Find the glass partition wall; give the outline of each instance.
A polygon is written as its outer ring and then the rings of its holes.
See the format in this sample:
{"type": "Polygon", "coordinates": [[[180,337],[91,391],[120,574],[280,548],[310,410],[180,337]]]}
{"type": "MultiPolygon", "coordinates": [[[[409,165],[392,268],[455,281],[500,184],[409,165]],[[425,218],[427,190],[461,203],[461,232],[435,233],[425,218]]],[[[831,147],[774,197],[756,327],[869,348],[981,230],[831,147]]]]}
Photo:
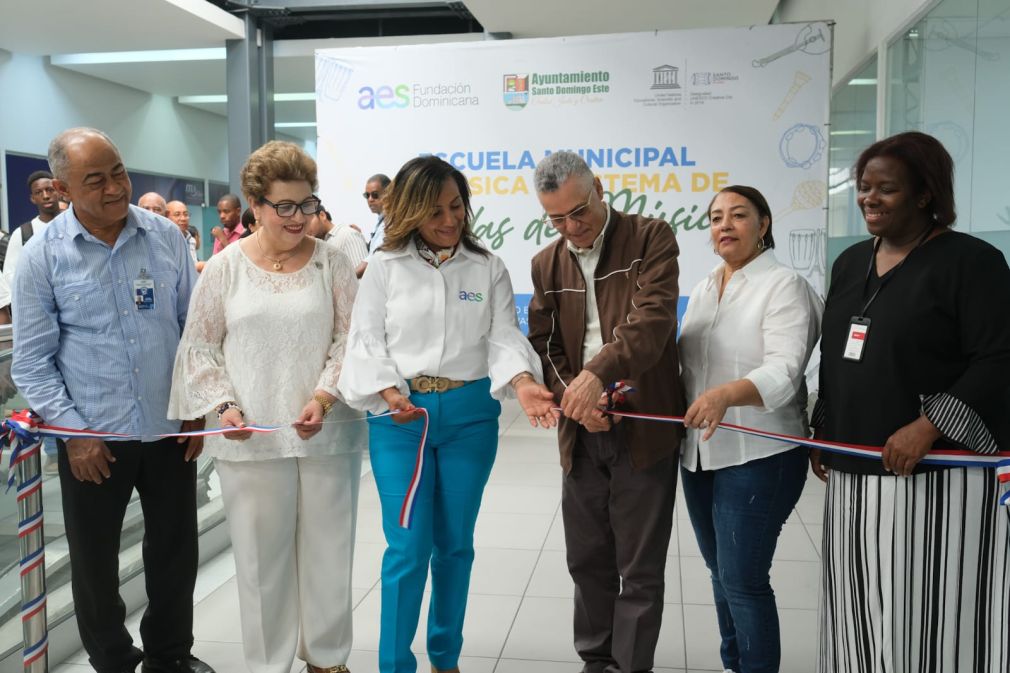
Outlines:
{"type": "Polygon", "coordinates": [[[1006,0],[941,0],[888,47],[886,132],[891,134],[906,130],[919,130],[932,134],[943,142],[955,161],[955,193],[958,215],[956,229],[984,239],[1000,248],[1006,255],[1010,250],[1010,171],[1006,165],[1010,152],[1010,61],[1010,2],[1006,0]]]}
{"type": "Polygon", "coordinates": [[[834,89],[831,104],[831,144],[830,149],[828,267],[844,249],[868,235],[856,204],[852,169],[861,151],[878,138],[909,130],[919,130],[935,136],[942,142],[955,160],[955,194],[958,218],[955,227],[992,243],[1006,254],[1010,253],[1010,172],[1006,166],[1010,150],[1010,61],[1010,0],[943,0],[936,2],[885,46],[883,54],[873,55],[860,70],[834,89]],[[884,122],[878,125],[877,112],[879,99],[884,99],[884,122]],[[878,82],[878,58],[884,58],[885,79],[878,82]]]}

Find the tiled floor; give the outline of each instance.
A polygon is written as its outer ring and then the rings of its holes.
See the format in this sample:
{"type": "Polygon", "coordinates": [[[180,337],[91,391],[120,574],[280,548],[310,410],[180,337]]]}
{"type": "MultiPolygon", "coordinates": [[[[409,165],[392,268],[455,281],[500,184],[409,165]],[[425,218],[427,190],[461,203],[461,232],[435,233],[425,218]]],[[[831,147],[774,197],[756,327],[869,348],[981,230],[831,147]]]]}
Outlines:
{"type": "MultiPolygon", "coordinates": [[[[580,667],[571,643],[572,585],[565,566],[556,442],[553,433],[530,429],[514,405],[507,405],[502,417],[504,432],[477,525],[475,562],[464,634],[465,641],[460,668],[467,673],[575,673],[580,667]]],[[[709,579],[679,497],[666,574],[666,605],[655,671],[721,671],[716,623],[709,579]]],[[[813,670],[816,629],[816,612],[822,484],[810,477],[801,500],[780,537],[771,581],[777,594],[783,637],[782,673],[806,673],[813,670]]],[[[194,653],[215,667],[218,673],[244,673],[233,559],[228,551],[201,568],[196,597],[194,653]]],[[[363,477],[359,510],[359,531],[353,580],[355,603],[355,648],[348,664],[354,673],[376,672],[379,613],[379,564],[383,548],[378,499],[370,472],[363,477]]],[[[414,647],[422,673],[428,669],[424,654],[424,610],[414,647]]],[[[81,673],[87,669],[86,657],[80,652],[55,673],[81,673]]],[[[129,626],[136,637],[140,613],[131,618],[129,626]]],[[[304,668],[298,661],[292,671],[304,668]]]]}

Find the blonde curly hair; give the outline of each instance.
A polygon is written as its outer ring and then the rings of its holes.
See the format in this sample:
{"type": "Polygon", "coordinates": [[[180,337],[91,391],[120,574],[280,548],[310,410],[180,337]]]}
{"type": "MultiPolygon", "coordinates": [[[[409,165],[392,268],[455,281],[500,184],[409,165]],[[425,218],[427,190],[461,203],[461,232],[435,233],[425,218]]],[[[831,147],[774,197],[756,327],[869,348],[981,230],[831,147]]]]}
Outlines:
{"type": "Polygon", "coordinates": [[[292,143],[283,141],[269,141],[253,152],[248,158],[240,173],[241,188],[248,203],[259,203],[270,190],[273,183],[279,181],[307,181],[314,193],[318,188],[316,162],[298,146],[292,143]]]}

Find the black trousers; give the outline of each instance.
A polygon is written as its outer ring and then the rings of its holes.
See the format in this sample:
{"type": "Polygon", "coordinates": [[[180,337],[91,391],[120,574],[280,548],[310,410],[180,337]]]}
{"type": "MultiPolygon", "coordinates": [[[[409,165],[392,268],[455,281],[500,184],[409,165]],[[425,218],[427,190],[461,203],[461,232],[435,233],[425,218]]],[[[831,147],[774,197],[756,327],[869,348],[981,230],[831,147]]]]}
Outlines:
{"type": "Polygon", "coordinates": [[[575,585],[574,637],[576,650],[584,663],[584,673],[637,673],[651,671],[661,624],[665,586],[664,572],[672,527],[677,474],[676,455],[670,456],[645,469],[632,469],[621,423],[609,432],[591,434],[580,428],[573,454],[573,468],[563,479],[562,506],[568,568],[575,585]]]}
{"type": "Polygon", "coordinates": [[[117,460],[110,464],[111,477],[100,484],[78,481],[71,472],[64,443],[60,442],[58,459],[65,525],[70,554],[72,591],[81,639],[94,669],[100,673],[120,673],[133,670],[144,657],[169,661],[188,656],[192,647],[193,595],[198,563],[198,540],[196,520],[196,464],[184,460],[185,445],[171,438],[155,442],[124,441],[106,443],[117,460]],[[148,605],[140,626],[144,652],[136,647],[124,624],[127,611],[119,592],[119,550],[125,512],[134,488],[139,493],[145,524],[143,551],[148,605]]]}

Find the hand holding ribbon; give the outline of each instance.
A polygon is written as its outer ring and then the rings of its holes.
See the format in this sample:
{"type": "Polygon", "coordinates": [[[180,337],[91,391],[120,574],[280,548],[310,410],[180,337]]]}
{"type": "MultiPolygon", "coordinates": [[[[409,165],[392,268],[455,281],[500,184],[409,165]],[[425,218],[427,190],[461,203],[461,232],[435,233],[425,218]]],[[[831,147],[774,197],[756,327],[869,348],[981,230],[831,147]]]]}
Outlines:
{"type": "Polygon", "coordinates": [[[899,429],[888,438],[881,455],[884,468],[893,473],[900,476],[910,476],[916,465],[929,453],[935,441],[942,437],[942,433],[924,416],[921,417],[899,429]]]}
{"type": "Polygon", "coordinates": [[[292,424],[301,440],[308,440],[321,430],[324,418],[329,407],[324,407],[320,400],[326,401],[331,407],[337,398],[333,395],[321,390],[316,390],[313,397],[305,406],[296,420],[292,424]]]}
{"type": "Polygon", "coordinates": [[[392,416],[393,421],[400,424],[409,423],[419,419],[424,414],[414,404],[395,387],[391,387],[380,391],[380,394],[388,406],[391,412],[395,412],[392,416]]]}
{"type": "Polygon", "coordinates": [[[690,406],[684,416],[684,426],[693,429],[704,429],[705,431],[702,437],[702,441],[708,441],[721,423],[729,406],[728,401],[719,388],[715,388],[704,391],[690,406]]]}
{"type": "Polygon", "coordinates": [[[564,415],[581,424],[598,410],[599,397],[604,393],[604,385],[596,375],[587,369],[583,369],[572,381],[565,390],[561,402],[561,410],[564,415]]]}
{"type": "Polygon", "coordinates": [[[229,428],[243,429],[247,427],[242,412],[235,406],[227,408],[220,416],[221,429],[225,431],[223,434],[227,439],[239,441],[243,441],[252,436],[252,431],[246,430],[233,430],[229,431],[229,428]]]}
{"type": "Polygon", "coordinates": [[[581,424],[588,432],[592,433],[605,432],[611,430],[613,426],[613,422],[607,412],[598,408],[593,410],[587,415],[583,417],[581,424]]]}

